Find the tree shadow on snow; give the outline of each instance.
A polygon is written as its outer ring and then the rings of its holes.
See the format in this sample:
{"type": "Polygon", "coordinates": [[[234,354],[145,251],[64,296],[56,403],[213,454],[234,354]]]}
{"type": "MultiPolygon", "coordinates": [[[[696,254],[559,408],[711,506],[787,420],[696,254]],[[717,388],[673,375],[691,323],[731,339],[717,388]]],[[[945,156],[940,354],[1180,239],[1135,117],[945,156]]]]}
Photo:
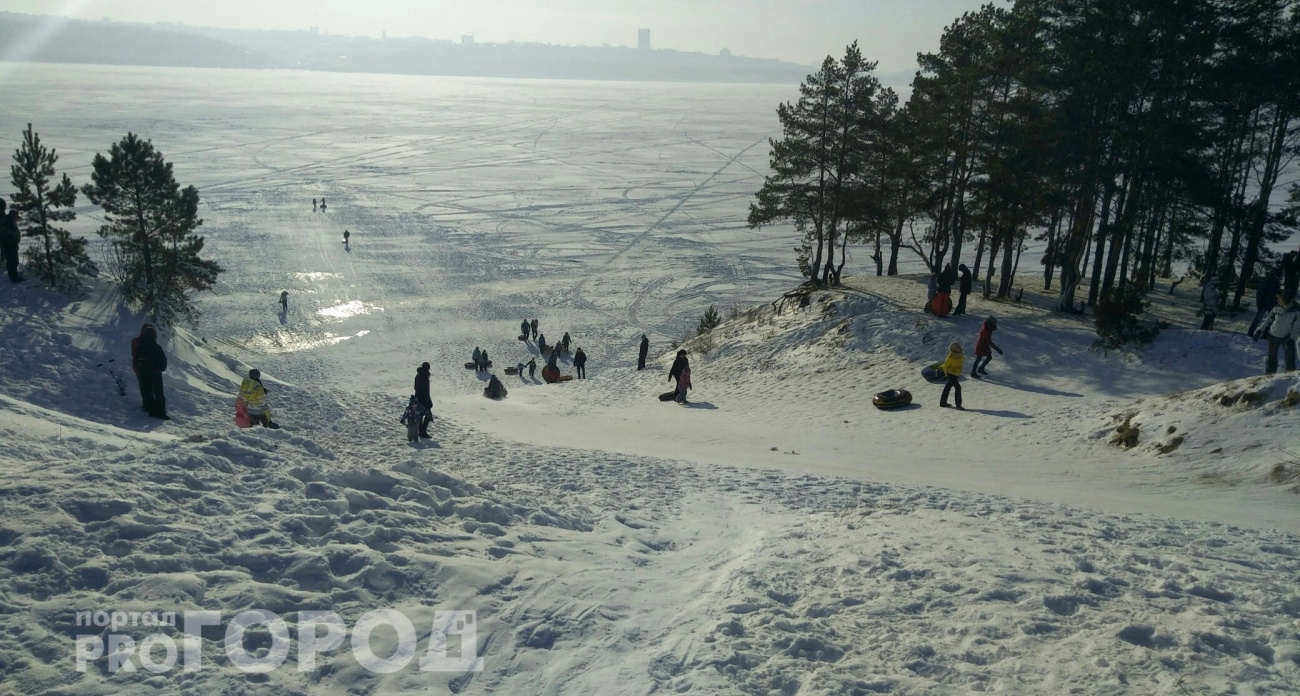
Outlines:
{"type": "Polygon", "coordinates": [[[1082,394],[1077,393],[1060,391],[1045,387],[1041,387],[1017,383],[1004,382],[999,380],[986,378],[982,380],[990,385],[1006,387],[1011,389],[1050,396],[1078,398],[1082,398],[1082,394]]]}
{"type": "Polygon", "coordinates": [[[1007,418],[1020,419],[1029,419],[1034,417],[1032,416],[1014,411],[979,409],[970,408],[966,410],[971,413],[1007,418]]]}

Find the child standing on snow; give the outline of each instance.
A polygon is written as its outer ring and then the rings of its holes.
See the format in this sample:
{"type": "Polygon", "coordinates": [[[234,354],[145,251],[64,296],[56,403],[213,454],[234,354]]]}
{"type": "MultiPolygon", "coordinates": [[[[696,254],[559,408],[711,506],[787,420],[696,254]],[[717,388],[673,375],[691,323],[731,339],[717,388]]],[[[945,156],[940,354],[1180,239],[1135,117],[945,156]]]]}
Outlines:
{"type": "Polygon", "coordinates": [[[535,375],[537,367],[536,358],[531,358],[528,364],[528,372],[530,380],[535,380],[535,375]]]}
{"type": "Polygon", "coordinates": [[[962,404],[962,394],[959,379],[963,369],[964,356],[960,343],[955,342],[950,345],[949,353],[941,367],[948,378],[941,396],[940,407],[949,408],[948,399],[950,391],[955,390],[955,409],[960,410],[965,410],[962,404]]]}
{"type": "Polygon", "coordinates": [[[687,403],[687,391],[692,389],[691,378],[691,371],[688,364],[683,366],[678,376],[677,387],[677,393],[674,400],[681,405],[687,403]]]}
{"type": "Polygon", "coordinates": [[[399,422],[406,425],[407,429],[407,437],[409,442],[418,442],[420,438],[420,428],[424,415],[424,408],[419,402],[416,396],[412,395],[409,401],[406,409],[399,422]]]}
{"type": "Polygon", "coordinates": [[[1000,355],[1004,353],[991,339],[992,334],[997,328],[997,320],[990,315],[982,324],[975,346],[975,360],[972,368],[971,377],[977,379],[987,374],[986,367],[991,360],[993,349],[1000,355]]]}

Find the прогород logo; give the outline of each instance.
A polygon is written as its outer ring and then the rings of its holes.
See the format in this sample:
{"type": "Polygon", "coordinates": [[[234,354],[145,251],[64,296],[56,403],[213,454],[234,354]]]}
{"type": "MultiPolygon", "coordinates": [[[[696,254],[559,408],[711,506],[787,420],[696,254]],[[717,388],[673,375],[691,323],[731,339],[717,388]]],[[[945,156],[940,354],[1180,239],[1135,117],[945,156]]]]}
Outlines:
{"type": "MultiPolygon", "coordinates": [[[[412,668],[426,672],[455,672],[482,671],[483,661],[477,654],[477,620],[476,611],[436,611],[426,648],[414,667],[419,646],[415,624],[401,612],[387,608],[363,614],[351,628],[334,611],[298,611],[297,640],[292,639],[288,623],[275,613],[263,610],[249,610],[236,615],[225,625],[224,652],[231,665],[246,673],[266,673],[282,668],[295,655],[298,672],[315,671],[318,657],[349,646],[358,664],[373,673],[389,674],[412,668]],[[246,633],[255,629],[269,636],[269,649],[250,652],[245,643],[246,633]],[[396,633],[396,649],[385,639],[386,656],[377,655],[371,644],[376,630],[396,633]]],[[[152,674],[166,674],[178,668],[187,673],[203,670],[202,630],[223,626],[221,612],[197,611],[181,613],[181,635],[175,636],[178,616],[175,612],[80,611],[76,615],[76,626],[107,629],[97,635],[80,634],[75,638],[76,670],[84,673],[90,664],[106,658],[105,670],[110,674],[143,671],[152,674]],[[159,629],[140,640],[117,631],[129,626],[159,629]]]]}

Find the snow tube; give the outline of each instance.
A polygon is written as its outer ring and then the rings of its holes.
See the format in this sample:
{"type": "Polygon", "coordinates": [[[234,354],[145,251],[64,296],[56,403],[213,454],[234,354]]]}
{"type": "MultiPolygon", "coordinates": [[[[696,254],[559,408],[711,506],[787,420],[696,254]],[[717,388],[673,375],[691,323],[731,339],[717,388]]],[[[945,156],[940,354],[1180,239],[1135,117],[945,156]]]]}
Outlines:
{"type": "Polygon", "coordinates": [[[936,363],[925,367],[921,371],[923,378],[930,382],[939,382],[947,379],[947,375],[942,368],[942,363],[936,363]]]}
{"type": "Polygon", "coordinates": [[[508,375],[516,375],[520,374],[519,370],[515,367],[508,367],[504,369],[504,373],[508,375]]]}
{"type": "MultiPolygon", "coordinates": [[[[474,369],[475,365],[471,360],[470,362],[465,363],[465,369],[474,369]]],[[[491,367],[493,364],[493,362],[489,360],[486,364],[487,367],[491,367]]]]}
{"type": "Polygon", "coordinates": [[[882,410],[889,409],[898,408],[912,404],[912,396],[909,391],[901,389],[891,389],[876,394],[873,399],[873,405],[882,410]]]}
{"type": "Polygon", "coordinates": [[[484,396],[491,399],[498,400],[505,398],[508,394],[508,390],[503,387],[499,395],[492,395],[489,389],[485,388],[484,391],[484,396]]]}
{"type": "Polygon", "coordinates": [[[560,381],[560,373],[558,369],[548,366],[542,368],[542,378],[548,383],[555,383],[560,381]]]}

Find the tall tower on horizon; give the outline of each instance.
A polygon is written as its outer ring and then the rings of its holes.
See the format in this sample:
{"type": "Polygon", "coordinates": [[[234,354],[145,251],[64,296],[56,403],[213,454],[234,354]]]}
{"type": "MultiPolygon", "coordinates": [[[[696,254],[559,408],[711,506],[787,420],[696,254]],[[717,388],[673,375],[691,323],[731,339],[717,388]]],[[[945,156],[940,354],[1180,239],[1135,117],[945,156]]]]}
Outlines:
{"type": "Polygon", "coordinates": [[[643,50],[651,50],[651,30],[648,28],[641,28],[638,32],[638,49],[643,50]]]}

